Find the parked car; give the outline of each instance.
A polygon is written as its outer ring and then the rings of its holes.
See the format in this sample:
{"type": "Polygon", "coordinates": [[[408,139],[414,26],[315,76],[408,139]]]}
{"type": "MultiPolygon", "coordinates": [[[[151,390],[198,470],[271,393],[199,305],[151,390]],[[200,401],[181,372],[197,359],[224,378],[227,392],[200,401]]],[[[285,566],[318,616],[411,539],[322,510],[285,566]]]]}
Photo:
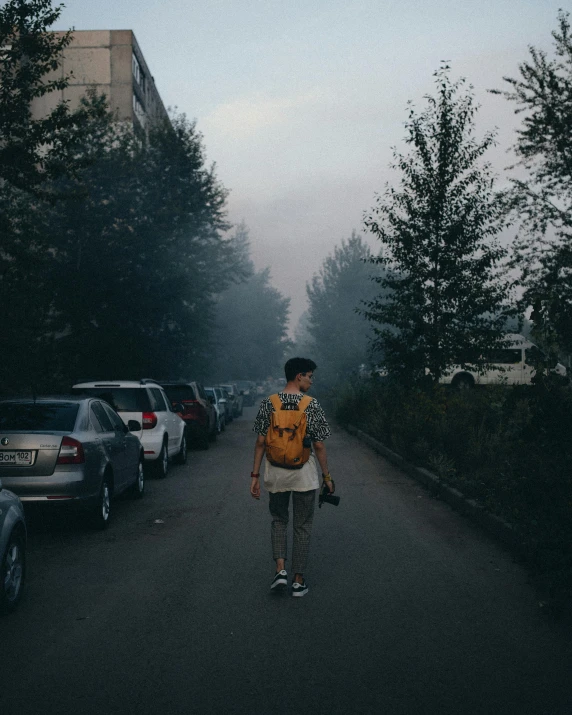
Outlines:
{"type": "Polygon", "coordinates": [[[139,431],[141,424],[133,419],[127,427],[110,406],[103,401],[84,396],[62,397],[5,400],[0,402],[0,474],[4,486],[19,496],[22,502],[38,502],[47,505],[79,506],[87,510],[94,525],[98,528],[106,528],[110,517],[112,497],[128,490],[137,498],[144,494],[143,451],[139,439],[128,430],[139,431]]]}
{"type": "Polygon", "coordinates": [[[210,441],[216,439],[217,433],[217,422],[215,406],[210,402],[202,384],[192,380],[192,382],[161,382],[162,386],[172,404],[178,404],[182,406],[180,414],[185,423],[188,444],[197,446],[202,449],[208,449],[210,441]]]}
{"type": "Polygon", "coordinates": [[[167,476],[169,460],[184,464],[187,458],[187,446],[185,424],[171,405],[162,387],[155,380],[144,379],[139,381],[116,381],[84,382],[74,385],[73,390],[74,394],[90,395],[106,401],[119,415],[126,425],[131,420],[139,421],[140,429],[133,432],[139,439],[143,447],[145,461],[159,478],[167,476]]]}
{"type": "Polygon", "coordinates": [[[228,424],[232,422],[234,418],[233,413],[233,403],[232,396],[228,392],[223,386],[218,385],[217,387],[221,392],[224,400],[225,418],[225,424],[228,424]]]}
{"type": "Polygon", "coordinates": [[[221,385],[228,393],[231,398],[232,406],[233,417],[237,417],[243,415],[243,397],[235,383],[225,383],[221,385]]]}
{"type": "Polygon", "coordinates": [[[217,432],[220,433],[225,430],[226,424],[226,399],[223,395],[221,388],[215,387],[205,387],[205,393],[214,406],[216,411],[217,427],[217,432]]]}
{"type": "Polygon", "coordinates": [[[17,495],[5,488],[0,477],[0,615],[14,611],[23,596],[26,572],[26,545],[27,535],[25,518],[22,504],[17,495]]]}
{"type": "MultiPolygon", "coordinates": [[[[504,345],[484,356],[489,365],[485,372],[480,375],[478,371],[458,366],[454,367],[450,374],[441,378],[440,382],[446,384],[450,383],[455,387],[462,389],[470,388],[476,385],[501,384],[511,385],[522,384],[530,384],[535,372],[535,365],[540,359],[546,362],[547,358],[535,344],[520,334],[507,334],[504,338],[504,345]]],[[[567,372],[565,366],[557,362],[550,370],[554,373],[564,378],[567,372]]]]}
{"type": "Polygon", "coordinates": [[[244,406],[253,406],[255,403],[256,386],[253,382],[246,380],[238,380],[233,384],[236,384],[238,388],[240,393],[243,397],[243,402],[244,406]]]}

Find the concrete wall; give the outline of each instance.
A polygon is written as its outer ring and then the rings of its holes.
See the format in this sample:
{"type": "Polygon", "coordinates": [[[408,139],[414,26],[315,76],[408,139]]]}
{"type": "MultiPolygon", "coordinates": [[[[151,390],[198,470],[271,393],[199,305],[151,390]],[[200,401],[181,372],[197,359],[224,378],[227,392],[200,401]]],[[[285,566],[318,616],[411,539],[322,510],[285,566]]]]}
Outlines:
{"type": "Polygon", "coordinates": [[[106,94],[110,107],[118,121],[128,122],[137,127],[142,127],[133,110],[133,99],[135,91],[148,123],[168,118],[168,116],[133,32],[129,30],[102,30],[98,31],[77,31],[73,33],[73,40],[64,52],[63,60],[57,71],[50,73],[49,78],[69,76],[69,85],[65,90],[53,92],[35,100],[32,105],[32,110],[35,117],[43,117],[52,110],[63,100],[67,100],[72,110],[77,109],[88,88],[95,88],[98,93],[106,94]],[[132,69],[132,57],[134,53],[146,76],[145,91],[135,84],[132,69]]]}

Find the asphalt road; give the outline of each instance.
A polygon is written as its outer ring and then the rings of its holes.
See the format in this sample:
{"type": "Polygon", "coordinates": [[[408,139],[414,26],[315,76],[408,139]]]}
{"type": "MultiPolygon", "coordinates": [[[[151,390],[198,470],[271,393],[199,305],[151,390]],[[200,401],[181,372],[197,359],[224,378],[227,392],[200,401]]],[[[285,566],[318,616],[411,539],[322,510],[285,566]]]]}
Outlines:
{"type": "Polygon", "coordinates": [[[522,568],[478,530],[354,438],[337,429],[328,443],[330,466],[343,502],[317,510],[308,578],[310,592],[302,599],[269,594],[273,565],[270,554],[267,496],[256,503],[248,492],[254,436],[251,431],[254,408],[248,408],[207,452],[191,451],[187,465],[174,467],[165,481],[149,481],[144,501],[116,501],[113,522],[105,533],[92,533],[75,520],[33,518],[30,531],[27,593],[18,612],[0,620],[0,714],[5,715],[40,715],[246,713],[251,715],[280,713],[489,714],[572,714],[572,633],[563,625],[542,619],[522,568]]]}

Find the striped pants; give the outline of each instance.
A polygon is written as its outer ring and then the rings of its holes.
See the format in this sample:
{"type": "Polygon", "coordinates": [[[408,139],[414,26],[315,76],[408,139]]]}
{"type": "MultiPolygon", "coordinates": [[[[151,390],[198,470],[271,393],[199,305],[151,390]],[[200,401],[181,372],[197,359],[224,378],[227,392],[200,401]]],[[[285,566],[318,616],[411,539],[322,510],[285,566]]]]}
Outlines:
{"type": "Polygon", "coordinates": [[[306,570],[315,505],[316,489],[304,492],[293,491],[274,493],[269,493],[269,508],[272,516],[271,531],[272,552],[274,560],[287,558],[287,529],[289,518],[289,505],[290,497],[292,493],[293,523],[293,546],[292,573],[298,573],[303,574],[306,570]]]}

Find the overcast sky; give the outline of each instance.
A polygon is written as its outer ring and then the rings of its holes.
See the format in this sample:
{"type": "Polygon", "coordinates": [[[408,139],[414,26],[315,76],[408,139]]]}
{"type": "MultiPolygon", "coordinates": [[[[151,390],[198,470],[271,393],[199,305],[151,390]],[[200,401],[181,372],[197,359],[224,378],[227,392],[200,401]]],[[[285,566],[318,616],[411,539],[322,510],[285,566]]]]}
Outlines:
{"type": "Polygon", "coordinates": [[[515,76],[530,44],[550,50],[559,7],[567,8],[563,0],[237,0],[69,0],[55,29],[133,29],[166,106],[176,106],[196,121],[204,136],[208,159],[217,163],[219,177],[230,191],[229,214],[232,222],[244,221],[250,229],[253,257],[258,268],[270,266],[275,287],[292,299],[292,330],[306,304],[305,285],[333,249],[355,229],[362,230],[362,213],[372,207],[375,196],[392,177],[388,169],[393,147],[402,143],[408,99],[423,107],[423,95],[433,91],[433,74],[442,59],[450,61],[454,77],[463,76],[473,85],[482,108],[477,122],[481,131],[499,127],[499,145],[489,157],[502,176],[517,120],[505,99],[485,93],[488,88],[502,87],[502,76],[515,76]]]}

